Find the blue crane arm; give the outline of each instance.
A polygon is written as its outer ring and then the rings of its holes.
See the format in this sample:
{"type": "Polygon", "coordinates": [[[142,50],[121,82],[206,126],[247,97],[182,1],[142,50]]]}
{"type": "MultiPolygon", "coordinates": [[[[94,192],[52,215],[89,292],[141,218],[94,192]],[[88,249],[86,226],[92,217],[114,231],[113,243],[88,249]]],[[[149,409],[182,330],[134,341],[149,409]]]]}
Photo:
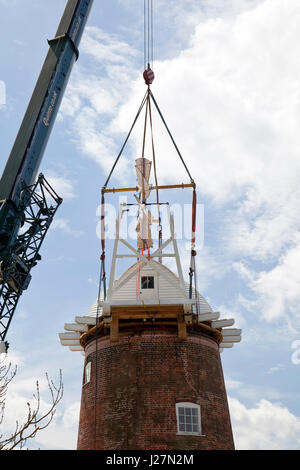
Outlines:
{"type": "Polygon", "coordinates": [[[30,272],[40,258],[39,249],[61,200],[41,174],[37,179],[37,173],[67,85],[73,66],[79,55],[78,48],[94,0],[68,0],[55,37],[49,41],[49,50],[15,141],[0,181],[0,353],[6,350],[5,337],[20,296],[28,286],[31,278],[30,272]],[[54,205],[49,205],[45,195],[45,191],[51,194],[54,205]],[[24,225],[28,228],[24,233],[19,230],[24,225]]]}
{"type": "Polygon", "coordinates": [[[35,180],[45,148],[53,126],[74,62],[78,56],[78,48],[92,4],[94,0],[69,0],[54,39],[49,41],[49,50],[32,96],[0,182],[0,200],[10,199],[18,206],[21,191],[23,186],[32,184],[35,180]]]}

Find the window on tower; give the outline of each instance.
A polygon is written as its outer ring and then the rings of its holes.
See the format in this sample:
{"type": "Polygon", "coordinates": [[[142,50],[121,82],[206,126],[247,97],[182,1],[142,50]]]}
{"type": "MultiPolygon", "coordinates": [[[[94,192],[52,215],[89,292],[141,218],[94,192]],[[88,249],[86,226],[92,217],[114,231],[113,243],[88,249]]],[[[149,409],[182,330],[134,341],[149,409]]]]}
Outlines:
{"type": "Polygon", "coordinates": [[[181,403],[177,403],[176,406],[177,428],[178,434],[201,435],[201,417],[200,406],[193,403],[183,402],[181,403]]]}
{"type": "Polygon", "coordinates": [[[84,384],[86,384],[90,382],[91,378],[91,361],[88,361],[85,366],[84,373],[84,384]]]}
{"type": "Polygon", "coordinates": [[[141,279],[141,289],[154,289],[154,276],[143,276],[141,279]]]}

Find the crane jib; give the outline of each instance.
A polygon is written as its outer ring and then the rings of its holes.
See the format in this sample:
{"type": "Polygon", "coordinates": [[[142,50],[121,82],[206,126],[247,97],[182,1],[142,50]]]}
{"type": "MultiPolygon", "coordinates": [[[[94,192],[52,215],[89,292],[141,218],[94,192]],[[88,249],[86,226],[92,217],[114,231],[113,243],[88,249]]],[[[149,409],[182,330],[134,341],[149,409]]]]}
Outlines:
{"type": "Polygon", "coordinates": [[[57,209],[62,201],[42,175],[37,178],[38,170],[69,79],[74,62],[79,56],[78,47],[94,0],[68,0],[61,20],[54,39],[49,40],[49,50],[18,133],[0,181],[0,351],[8,348],[4,340],[20,296],[29,285],[31,277],[30,272],[40,259],[39,250],[57,209]],[[52,198],[52,204],[48,204],[45,192],[49,193],[52,198]],[[20,233],[20,227],[25,224],[28,229],[20,233]]]}
{"type": "Polygon", "coordinates": [[[54,39],[49,41],[49,50],[19,131],[0,182],[0,200],[11,198],[17,204],[20,191],[20,183],[22,179],[27,185],[34,182],[50,134],[75,60],[78,56],[78,48],[90,10],[93,0],[69,0],[66,7],[61,21],[54,39]]]}

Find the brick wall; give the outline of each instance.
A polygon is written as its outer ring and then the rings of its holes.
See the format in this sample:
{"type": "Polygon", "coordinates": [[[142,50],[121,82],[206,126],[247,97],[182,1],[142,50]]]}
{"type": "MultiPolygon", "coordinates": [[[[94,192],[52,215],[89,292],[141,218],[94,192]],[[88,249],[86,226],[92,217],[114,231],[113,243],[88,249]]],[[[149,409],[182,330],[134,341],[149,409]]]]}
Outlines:
{"type": "Polygon", "coordinates": [[[155,331],[121,336],[118,342],[112,344],[107,336],[89,342],[86,347],[86,361],[92,361],[91,381],[83,385],[78,440],[78,449],[83,450],[93,449],[112,450],[175,450],[216,449],[225,450],[234,448],[231,426],[220,356],[215,342],[201,333],[189,334],[187,341],[179,342],[176,334],[155,331]],[[176,402],[191,402],[201,405],[202,436],[177,435],[176,402]]]}

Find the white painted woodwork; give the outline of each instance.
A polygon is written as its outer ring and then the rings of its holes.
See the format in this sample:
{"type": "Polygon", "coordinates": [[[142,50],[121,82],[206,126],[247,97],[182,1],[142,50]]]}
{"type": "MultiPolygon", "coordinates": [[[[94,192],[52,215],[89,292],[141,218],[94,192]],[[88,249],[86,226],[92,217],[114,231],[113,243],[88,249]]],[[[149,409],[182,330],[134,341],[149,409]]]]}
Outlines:
{"type": "MultiPolygon", "coordinates": [[[[233,343],[240,342],[241,340],[241,336],[223,336],[223,342],[226,343],[233,343]]],[[[223,332],[222,333],[223,335],[223,332]]]]}
{"type": "Polygon", "coordinates": [[[213,321],[212,322],[211,326],[214,328],[220,328],[229,327],[234,325],[235,321],[234,319],[223,319],[219,320],[213,321]]]}
{"type": "Polygon", "coordinates": [[[240,336],[243,330],[234,328],[229,328],[227,329],[222,329],[222,335],[225,336],[240,336]]]}
{"type": "Polygon", "coordinates": [[[61,341],[60,341],[63,347],[64,346],[80,346],[80,344],[79,340],[73,339],[61,339],[61,341]]]}
{"type": "Polygon", "coordinates": [[[219,318],[220,314],[219,312],[208,312],[210,313],[205,313],[201,314],[201,312],[198,316],[198,321],[200,321],[217,320],[219,318]]]}
{"type": "Polygon", "coordinates": [[[83,351],[85,350],[81,347],[83,346],[69,346],[69,349],[72,351],[83,351]]]}
{"type": "Polygon", "coordinates": [[[78,332],[68,332],[64,333],[60,333],[59,336],[61,340],[79,339],[80,337],[80,333],[78,332]]]}
{"type": "Polygon", "coordinates": [[[83,316],[85,317],[76,316],[75,319],[76,323],[87,325],[96,325],[96,318],[94,318],[90,316],[83,316]]]}
{"type": "Polygon", "coordinates": [[[64,326],[64,329],[67,331],[84,332],[86,332],[88,330],[88,326],[83,324],[74,323],[70,324],[66,323],[64,326]]]}

